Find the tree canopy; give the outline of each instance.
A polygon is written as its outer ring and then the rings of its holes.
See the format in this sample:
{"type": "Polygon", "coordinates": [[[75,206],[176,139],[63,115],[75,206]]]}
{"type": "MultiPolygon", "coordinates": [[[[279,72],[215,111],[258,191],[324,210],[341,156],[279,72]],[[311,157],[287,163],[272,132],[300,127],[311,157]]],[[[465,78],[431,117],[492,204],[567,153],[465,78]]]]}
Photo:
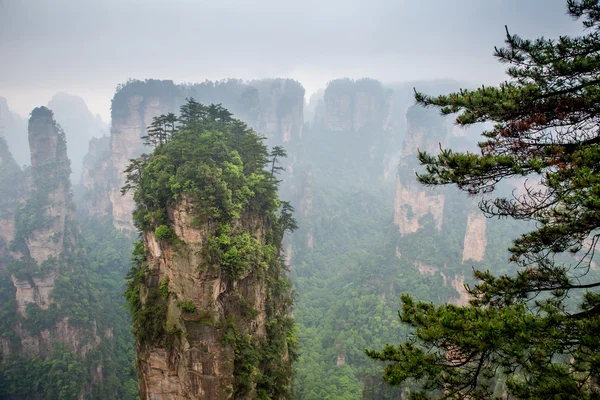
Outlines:
{"type": "Polygon", "coordinates": [[[443,115],[458,113],[456,122],[463,126],[490,121],[494,128],[484,132],[479,154],[444,149],[436,156],[421,152],[418,157],[427,170],[417,180],[428,186],[452,184],[472,195],[487,195],[479,206],[486,215],[535,222],[535,229],[514,239],[510,261],[519,267],[515,275],[495,276],[491,271],[474,271],[479,283],[467,288],[471,297],[470,304],[463,307],[417,302],[408,295],[403,295],[402,321],[416,328],[414,336],[397,346],[388,345],[381,351],[365,350],[369,357],[387,362],[383,378],[390,384],[418,387],[422,391],[412,393],[414,398],[489,398],[509,395],[518,398],[567,398],[590,399],[600,397],[600,291],[600,279],[594,276],[594,253],[599,238],[600,210],[600,2],[596,0],[567,0],[567,10],[572,17],[584,21],[585,35],[578,37],[561,36],[557,40],[545,39],[525,40],[507,31],[505,48],[495,48],[495,56],[508,66],[508,80],[497,87],[485,87],[434,97],[416,92],[415,99],[423,106],[438,107],[443,115]],[[524,182],[525,191],[514,191],[512,197],[490,197],[497,183],[508,178],[524,182]]]}

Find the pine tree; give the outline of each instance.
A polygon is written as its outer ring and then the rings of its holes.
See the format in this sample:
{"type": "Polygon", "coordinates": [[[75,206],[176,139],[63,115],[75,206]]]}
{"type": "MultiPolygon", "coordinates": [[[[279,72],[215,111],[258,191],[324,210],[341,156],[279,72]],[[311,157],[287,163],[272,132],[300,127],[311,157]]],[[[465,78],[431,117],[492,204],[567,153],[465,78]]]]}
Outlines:
{"type": "Polygon", "coordinates": [[[276,174],[280,171],[286,170],[282,167],[278,165],[279,163],[278,158],[283,158],[287,157],[287,153],[283,147],[281,146],[274,146],[272,150],[269,155],[272,157],[271,162],[271,174],[275,175],[276,174]]]}
{"type": "Polygon", "coordinates": [[[365,350],[369,357],[387,362],[383,378],[391,385],[420,385],[422,391],[412,396],[416,398],[488,398],[502,394],[517,398],[600,399],[600,281],[595,281],[589,272],[600,232],[600,5],[598,0],[568,0],[568,14],[582,20],[587,34],[579,37],[562,36],[557,40],[525,40],[506,31],[506,47],[495,50],[495,56],[508,66],[508,81],[496,87],[484,87],[436,97],[415,93],[418,104],[440,108],[443,115],[458,113],[457,123],[464,126],[487,121],[494,122],[493,129],[484,132],[479,154],[446,150],[435,156],[422,152],[418,157],[427,170],[417,180],[428,186],[453,184],[472,195],[490,194],[501,180],[513,177],[528,177],[541,183],[512,198],[495,198],[481,202],[480,207],[486,215],[536,222],[536,229],[517,238],[510,249],[512,262],[519,267],[516,275],[496,276],[489,271],[476,271],[477,284],[467,289],[471,297],[469,306],[435,305],[414,301],[408,294],[402,297],[401,321],[416,327],[415,336],[398,346],[387,345],[382,351],[365,350]]]}

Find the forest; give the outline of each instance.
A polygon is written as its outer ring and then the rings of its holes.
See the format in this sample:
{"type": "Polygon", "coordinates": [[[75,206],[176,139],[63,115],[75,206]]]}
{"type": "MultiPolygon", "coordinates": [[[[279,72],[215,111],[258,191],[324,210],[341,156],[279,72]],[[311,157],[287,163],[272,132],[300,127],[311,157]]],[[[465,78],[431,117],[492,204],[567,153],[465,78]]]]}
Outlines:
{"type": "MultiPolygon", "coordinates": [[[[598,114],[600,55],[600,2],[596,0],[560,0],[566,26],[549,17],[540,25],[524,17],[524,39],[505,26],[503,46],[495,46],[492,60],[505,69],[490,86],[460,74],[448,57],[448,74],[406,74],[380,80],[336,71],[317,88],[311,79],[257,78],[253,75],[215,80],[195,71],[195,84],[175,69],[132,71],[129,76],[165,76],[173,79],[122,78],[111,93],[109,117],[91,112],[99,108],[96,96],[76,96],[57,89],[44,106],[34,94],[35,107],[23,112],[25,94],[0,97],[0,398],[14,400],[63,399],[297,399],[301,400],[398,399],[595,399],[600,397],[600,272],[597,259],[600,196],[598,114]]],[[[490,19],[516,15],[481,5],[490,19]]],[[[208,72],[212,61],[201,59],[208,72]]],[[[231,75],[225,68],[217,76],[231,75]]]]}

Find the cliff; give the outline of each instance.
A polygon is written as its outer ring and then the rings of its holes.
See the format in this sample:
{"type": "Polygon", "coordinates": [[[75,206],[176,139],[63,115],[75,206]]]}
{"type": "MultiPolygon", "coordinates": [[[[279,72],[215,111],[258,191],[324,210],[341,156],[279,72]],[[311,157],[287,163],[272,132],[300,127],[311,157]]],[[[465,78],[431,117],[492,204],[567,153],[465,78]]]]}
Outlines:
{"type": "MultiPolygon", "coordinates": [[[[89,288],[85,268],[85,255],[80,246],[78,228],[74,217],[74,207],[71,199],[69,175],[70,170],[64,133],[53,119],[52,111],[44,107],[33,109],[29,123],[29,142],[31,153],[31,166],[23,174],[12,160],[4,142],[0,142],[0,185],[4,189],[0,217],[4,225],[0,240],[0,283],[3,287],[0,308],[3,318],[0,333],[3,359],[19,360],[21,367],[5,372],[7,381],[15,379],[12,375],[38,379],[51,371],[37,370],[22,371],[32,359],[50,360],[62,357],[65,352],[75,355],[80,360],[85,360],[87,353],[102,341],[96,327],[94,303],[97,299],[89,288]]],[[[100,374],[75,384],[73,389],[78,396],[89,390],[93,381],[102,379],[100,360],[96,359],[89,367],[99,368],[100,374]]],[[[24,390],[25,394],[13,398],[28,398],[40,395],[33,386],[24,390]]]]}
{"type": "Polygon", "coordinates": [[[251,81],[250,86],[255,87],[258,91],[259,109],[260,110],[257,125],[252,125],[257,131],[266,135],[272,142],[281,143],[287,143],[293,139],[301,139],[304,120],[304,97],[305,91],[301,84],[291,79],[264,79],[266,80],[251,81]]]}
{"type": "Polygon", "coordinates": [[[463,262],[468,260],[479,261],[483,261],[485,257],[485,252],[487,244],[486,227],[486,218],[478,209],[477,211],[469,213],[467,221],[467,227],[465,235],[463,250],[463,262]]]}
{"type": "Polygon", "coordinates": [[[29,123],[29,145],[31,153],[32,194],[28,200],[30,206],[28,211],[32,212],[38,223],[34,225],[23,226],[18,234],[25,243],[24,253],[35,263],[39,265],[50,258],[57,258],[64,247],[64,242],[68,227],[66,223],[67,216],[72,210],[69,179],[70,165],[66,150],[66,141],[64,133],[54,121],[52,112],[44,107],[33,109],[29,123]]]}
{"type": "MultiPolygon", "coordinates": [[[[230,398],[235,386],[237,364],[250,361],[236,357],[236,341],[249,339],[253,342],[267,343],[267,299],[269,292],[267,280],[255,271],[249,271],[233,281],[223,274],[220,265],[210,265],[204,268],[197,267],[206,263],[200,255],[213,233],[193,225],[193,207],[189,201],[185,200],[169,211],[171,221],[169,225],[184,244],[177,248],[163,240],[156,240],[154,233],[149,232],[144,235],[144,245],[147,250],[148,271],[144,279],[146,285],[140,301],[149,303],[155,300],[151,297],[156,290],[169,291],[165,301],[167,332],[172,342],[164,345],[142,343],[138,347],[141,398],[184,399],[221,399],[230,398]]],[[[246,227],[256,237],[263,236],[264,226],[252,224],[246,227]]],[[[256,393],[252,389],[247,397],[255,397],[256,393]]]]}
{"type": "Polygon", "coordinates": [[[368,79],[362,79],[355,81],[348,79],[339,79],[331,82],[327,87],[324,93],[325,112],[323,117],[326,128],[331,131],[345,131],[358,132],[367,126],[371,128],[375,127],[387,129],[387,124],[391,103],[391,92],[386,91],[379,81],[368,79]]]}
{"type": "Polygon", "coordinates": [[[422,227],[422,218],[428,215],[432,216],[438,231],[442,229],[445,196],[439,190],[435,192],[422,186],[416,181],[415,172],[418,166],[418,162],[416,158],[418,150],[434,154],[438,151],[440,143],[444,142],[447,134],[446,126],[443,119],[434,111],[425,109],[420,106],[416,105],[408,109],[407,116],[407,128],[401,151],[399,167],[396,182],[396,192],[394,202],[394,221],[401,235],[404,235],[417,232],[422,227]]]}
{"type": "Polygon", "coordinates": [[[174,134],[168,143],[157,148],[149,159],[143,160],[138,175],[129,182],[137,191],[134,221],[144,239],[135,247],[136,265],[130,274],[127,296],[134,320],[134,330],[137,342],[140,399],[175,399],[288,398],[291,381],[291,361],[294,356],[292,322],[288,315],[291,302],[281,248],[283,236],[291,219],[284,206],[281,214],[277,214],[276,184],[264,165],[256,164],[251,148],[257,149],[262,140],[249,129],[237,130],[235,141],[229,126],[243,127],[233,120],[216,123],[210,116],[198,120],[174,134]],[[152,188],[139,186],[151,181],[156,183],[152,188]],[[188,148],[187,154],[170,149],[188,148]],[[223,152],[225,142],[232,150],[223,152]]]}

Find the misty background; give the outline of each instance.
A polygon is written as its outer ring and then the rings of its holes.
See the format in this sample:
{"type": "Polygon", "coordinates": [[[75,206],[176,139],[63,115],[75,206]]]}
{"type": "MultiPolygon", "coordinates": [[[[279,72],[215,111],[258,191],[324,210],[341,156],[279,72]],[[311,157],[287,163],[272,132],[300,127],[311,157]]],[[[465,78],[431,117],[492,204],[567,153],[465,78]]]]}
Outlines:
{"type": "Polygon", "coordinates": [[[565,2],[561,0],[459,0],[455,1],[359,0],[266,0],[254,1],[232,0],[206,1],[113,0],[95,1],[90,0],[22,1],[0,0],[0,96],[7,98],[10,109],[24,116],[35,106],[46,103],[58,92],[66,92],[83,97],[91,112],[108,122],[110,115],[110,101],[117,85],[131,78],[173,79],[177,83],[231,78],[252,79],[270,77],[289,77],[300,81],[306,89],[307,98],[330,80],[343,77],[358,78],[366,76],[386,82],[449,78],[464,82],[495,84],[504,79],[504,68],[492,56],[494,45],[503,45],[505,24],[522,37],[555,36],[559,33],[579,34],[582,26],[565,16],[565,2]]]}

